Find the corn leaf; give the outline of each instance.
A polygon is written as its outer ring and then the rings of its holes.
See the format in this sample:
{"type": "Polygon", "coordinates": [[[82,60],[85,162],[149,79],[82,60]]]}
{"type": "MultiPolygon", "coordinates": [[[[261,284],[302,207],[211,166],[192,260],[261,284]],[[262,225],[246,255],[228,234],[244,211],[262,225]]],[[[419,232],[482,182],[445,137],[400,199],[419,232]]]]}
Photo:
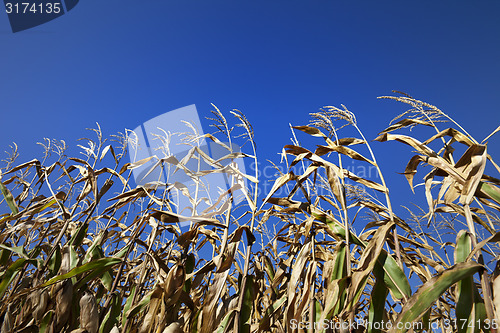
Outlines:
{"type": "Polygon", "coordinates": [[[392,328],[389,332],[406,332],[411,325],[406,324],[415,321],[422,317],[431,306],[445,291],[459,281],[472,276],[484,267],[478,263],[470,262],[466,262],[464,263],[459,263],[443,271],[420,287],[417,291],[408,301],[403,307],[401,312],[392,328]]]}
{"type": "Polygon", "coordinates": [[[2,194],[4,197],[7,204],[11,210],[12,214],[15,215],[19,213],[19,210],[17,206],[11,193],[1,181],[0,183],[0,190],[2,193],[2,194]]]}
{"type": "Polygon", "coordinates": [[[112,266],[117,264],[121,262],[122,260],[118,258],[108,257],[110,258],[104,258],[95,260],[80,266],[74,268],[67,273],[62,275],[57,276],[49,280],[41,285],[44,287],[51,285],[62,280],[68,279],[76,276],[80,274],[92,271],[98,270],[98,272],[108,269],[112,266]]]}

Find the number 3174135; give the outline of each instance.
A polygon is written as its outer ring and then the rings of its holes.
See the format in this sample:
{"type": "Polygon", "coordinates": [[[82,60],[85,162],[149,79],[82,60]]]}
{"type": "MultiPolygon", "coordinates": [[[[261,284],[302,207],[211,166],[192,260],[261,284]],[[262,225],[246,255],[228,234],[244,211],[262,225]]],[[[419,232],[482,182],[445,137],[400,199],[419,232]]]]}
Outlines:
{"type": "Polygon", "coordinates": [[[8,2],[5,5],[7,14],[57,14],[61,12],[61,3],[49,3],[51,2],[43,3],[17,2],[12,3],[8,2]]]}

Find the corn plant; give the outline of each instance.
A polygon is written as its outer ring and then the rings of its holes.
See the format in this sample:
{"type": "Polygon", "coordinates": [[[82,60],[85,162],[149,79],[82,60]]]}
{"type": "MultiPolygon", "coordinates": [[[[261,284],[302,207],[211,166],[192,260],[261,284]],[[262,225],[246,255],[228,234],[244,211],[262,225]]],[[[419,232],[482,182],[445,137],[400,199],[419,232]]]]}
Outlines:
{"type": "Polygon", "coordinates": [[[378,135],[376,141],[400,141],[416,152],[402,171],[412,190],[417,169],[429,169],[423,179],[426,207],[410,209],[411,197],[404,209],[392,206],[390,191],[371,145],[358,126],[355,115],[345,107],[327,106],[312,114],[309,125],[292,127],[292,144],[283,147],[281,166],[270,190],[259,197],[258,187],[266,180],[239,170],[237,161],[243,159],[258,165],[254,130],[242,112],[233,109],[230,120],[216,107],[211,120],[217,133],[200,135],[192,125],[184,136],[188,151],[182,159],[169,154],[168,137],[158,137],[166,146],[157,155],[134,163],[125,163],[127,148],[135,135],[128,132],[105,139],[99,126],[92,131],[96,137],[79,146],[84,157],[68,157],[66,142],[45,139],[43,158],[16,165],[18,154],[15,144],[0,171],[1,208],[0,223],[0,315],[2,332],[305,332],[422,332],[427,331],[496,332],[500,313],[500,284],[498,264],[498,213],[500,209],[500,179],[485,174],[485,170],[500,171],[486,147],[495,131],[479,143],[441,109],[403,94],[385,97],[411,106],[378,135]],[[157,181],[136,187],[131,179],[132,171],[155,158],[155,168],[183,174],[195,183],[194,192],[183,184],[157,181]],[[227,175],[229,189],[220,189],[218,197],[211,197],[206,176],[217,173],[227,175]],[[200,147],[201,140],[210,140],[226,153],[221,159],[211,158],[200,147]],[[423,140],[399,132],[424,126],[436,133],[423,140]],[[183,210],[170,199],[174,189],[188,198],[191,206],[183,210]],[[348,166],[354,162],[376,171],[373,177],[354,172],[348,166]],[[249,151],[234,151],[235,140],[249,151]],[[306,148],[312,141],[318,141],[314,149],[306,148]]]}

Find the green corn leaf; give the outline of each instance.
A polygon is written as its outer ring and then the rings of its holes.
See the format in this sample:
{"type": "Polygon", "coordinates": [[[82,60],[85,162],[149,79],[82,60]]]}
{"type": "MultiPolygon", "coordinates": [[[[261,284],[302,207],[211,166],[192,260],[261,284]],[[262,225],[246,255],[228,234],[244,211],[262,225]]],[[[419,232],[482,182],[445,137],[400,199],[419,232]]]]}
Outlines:
{"type": "MultiPolygon", "coordinates": [[[[475,284],[472,276],[470,276],[465,278],[457,283],[456,293],[457,301],[456,307],[457,329],[459,333],[476,333],[480,331],[480,323],[483,323],[486,318],[484,301],[483,301],[475,284]]],[[[455,251],[455,263],[465,262],[472,249],[472,241],[469,233],[462,229],[457,236],[455,251]]]]}
{"type": "Polygon", "coordinates": [[[11,251],[5,249],[1,249],[3,250],[0,250],[0,265],[3,266],[7,265],[8,261],[8,260],[10,257],[10,253],[11,251]]]}
{"type": "Polygon", "coordinates": [[[60,246],[58,245],[56,245],[56,249],[49,261],[49,266],[48,266],[51,273],[55,275],[58,272],[62,262],[62,258],[60,246]]]}
{"type": "MultiPolygon", "coordinates": [[[[389,291],[384,281],[384,271],[380,265],[376,265],[373,272],[376,278],[376,280],[372,290],[370,301],[369,314],[369,323],[382,323],[384,319],[385,311],[385,304],[389,291]]],[[[368,325],[367,330],[368,333],[378,333],[382,332],[379,327],[377,330],[376,325],[368,325]]]]}
{"type": "MultiPolygon", "coordinates": [[[[112,267],[112,265],[104,265],[98,267],[94,269],[82,279],[77,282],[74,287],[77,290],[85,286],[88,282],[98,278],[106,289],[109,290],[111,289],[112,279],[110,275],[109,271],[112,267]],[[107,273],[110,276],[106,276],[107,273]]],[[[103,259],[98,259],[101,260],[103,259]]]]}
{"type": "Polygon", "coordinates": [[[80,246],[83,240],[87,234],[89,225],[88,223],[83,223],[77,230],[77,231],[72,237],[69,242],[69,245],[72,246],[80,246]]]}
{"type": "Polygon", "coordinates": [[[235,311],[235,309],[232,309],[225,315],[218,328],[215,332],[216,333],[222,333],[226,331],[226,329],[231,322],[231,320],[235,311]]]}
{"type": "Polygon", "coordinates": [[[266,313],[259,323],[259,331],[265,331],[269,330],[270,326],[270,319],[277,310],[284,304],[287,299],[287,295],[285,292],[282,297],[269,306],[269,307],[266,311],[266,313]]]}
{"type": "Polygon", "coordinates": [[[9,267],[3,274],[1,277],[0,288],[0,299],[2,298],[4,294],[8,287],[15,277],[19,271],[23,268],[25,264],[32,263],[36,263],[36,260],[31,260],[23,258],[20,258],[13,263],[9,267]]]}
{"type": "Polygon", "coordinates": [[[248,333],[250,332],[251,318],[253,302],[255,294],[254,291],[254,287],[253,276],[249,275],[247,278],[244,292],[243,297],[244,297],[241,309],[240,320],[241,318],[240,324],[240,328],[239,332],[248,333]]]}
{"type": "MultiPolygon", "coordinates": [[[[345,239],[346,235],[345,231],[345,227],[341,224],[337,222],[334,222],[327,218],[321,217],[316,216],[316,213],[315,216],[317,219],[326,223],[332,232],[340,238],[345,239]]],[[[361,246],[366,247],[365,243],[360,240],[356,235],[351,232],[349,232],[349,239],[351,243],[361,246]]]]}
{"type": "Polygon", "coordinates": [[[127,315],[132,306],[133,299],[135,298],[136,290],[136,285],[134,284],[126,301],[124,306],[123,311],[124,315],[122,317],[122,327],[124,327],[127,319],[127,315]]]}
{"type": "Polygon", "coordinates": [[[103,231],[101,231],[93,241],[92,244],[87,250],[83,260],[83,263],[89,262],[91,259],[96,257],[96,247],[98,247],[104,236],[105,232],[103,231]]]}
{"type": "Polygon", "coordinates": [[[331,281],[343,278],[347,275],[346,251],[346,245],[345,243],[341,243],[338,247],[335,252],[335,259],[334,266],[330,282],[331,281]]]}
{"type": "Polygon", "coordinates": [[[49,310],[45,315],[42,320],[41,320],[39,333],[43,333],[48,332],[48,330],[50,323],[51,323],[54,312],[54,310],[49,310]]]}
{"type": "Polygon", "coordinates": [[[422,319],[423,329],[427,331],[428,332],[432,332],[431,330],[432,328],[430,320],[431,311],[432,312],[430,308],[422,317],[422,319]]]}
{"type": "Polygon", "coordinates": [[[118,325],[121,312],[121,298],[119,294],[115,293],[111,294],[112,300],[108,311],[99,328],[99,333],[105,333],[110,332],[114,325],[118,325]]]}
{"type": "Polygon", "coordinates": [[[471,251],[471,239],[469,234],[466,230],[462,230],[458,233],[457,237],[455,251],[455,263],[464,262],[465,262],[467,258],[471,251]]]}
{"type": "Polygon", "coordinates": [[[22,258],[29,259],[29,257],[26,252],[24,248],[25,247],[20,246],[16,247],[11,247],[1,244],[0,243],[0,248],[9,251],[18,255],[22,258]]]}
{"type": "MultiPolygon", "coordinates": [[[[189,333],[198,333],[198,321],[200,317],[200,313],[201,314],[203,309],[201,309],[195,312],[197,313],[195,314],[192,323],[193,321],[191,332],[189,333]]],[[[227,327],[227,324],[226,325],[227,327]]]]}
{"type": "Polygon", "coordinates": [[[113,256],[117,258],[121,258],[123,259],[126,254],[127,254],[128,250],[129,249],[131,245],[129,244],[124,247],[118,252],[113,256]]]}
{"type": "Polygon", "coordinates": [[[383,268],[380,273],[384,282],[389,289],[393,298],[396,299],[401,299],[404,297],[410,297],[411,293],[411,288],[407,278],[403,270],[399,266],[396,261],[392,256],[388,255],[386,251],[382,250],[379,256],[375,265],[375,268],[379,267],[383,268]]]}
{"type": "MultiPolygon", "coordinates": [[[[111,274],[108,269],[102,269],[104,270],[99,270],[101,274],[95,276],[98,276],[103,286],[108,290],[110,290],[112,286],[113,280],[113,278],[111,274]]],[[[88,260],[93,259],[100,259],[105,257],[102,249],[100,245],[95,245],[91,249],[87,250],[87,254],[91,253],[90,257],[86,257],[88,260]]]]}
{"type": "Polygon", "coordinates": [[[267,256],[263,256],[264,263],[266,272],[267,272],[268,276],[270,281],[273,281],[275,276],[275,270],[270,258],[267,256]]]}
{"type": "Polygon", "coordinates": [[[330,320],[336,315],[344,308],[344,304],[347,296],[347,289],[349,276],[344,278],[331,281],[328,285],[326,292],[326,297],[324,303],[324,308],[320,318],[321,324],[325,319],[330,320]]]}
{"type": "Polygon", "coordinates": [[[316,322],[320,322],[321,315],[323,311],[323,308],[320,302],[317,299],[313,302],[315,302],[315,314],[314,321],[316,322]]]}
{"type": "Polygon", "coordinates": [[[30,210],[30,214],[37,214],[52,206],[57,203],[57,199],[50,199],[52,200],[48,200],[47,203],[32,210],[30,210]]]}
{"type": "Polygon", "coordinates": [[[474,287],[475,320],[475,324],[474,329],[477,333],[481,331],[481,329],[485,332],[489,332],[492,325],[491,321],[487,321],[488,318],[486,312],[486,308],[484,302],[484,301],[479,293],[478,289],[474,284],[475,289],[474,287]],[[488,327],[488,329],[485,328],[488,327]]]}
{"type": "Polygon", "coordinates": [[[45,287],[53,284],[59,281],[74,277],[80,274],[99,269],[104,269],[119,263],[123,260],[122,259],[110,257],[112,258],[104,258],[92,261],[81,266],[76,267],[69,271],[68,273],[54,277],[43,284],[42,287],[45,287]]]}
{"type": "MultiPolygon", "coordinates": [[[[347,271],[346,250],[347,248],[345,243],[341,243],[335,252],[336,257],[332,274],[331,281],[339,281],[340,290],[338,299],[335,300],[334,312],[328,311],[332,315],[327,317],[328,319],[332,318],[334,314],[338,314],[344,307],[345,302],[347,297],[347,289],[343,287],[347,277],[347,271]]],[[[327,309],[326,305],[324,309],[327,309]]]]}
{"type": "MultiPolygon", "coordinates": [[[[468,325],[461,325],[461,323],[466,322],[470,320],[474,321],[474,314],[473,310],[474,300],[474,287],[475,287],[472,276],[465,278],[457,283],[457,302],[456,306],[457,326],[459,333],[469,332],[468,325]]],[[[455,252],[455,263],[464,262],[471,250],[471,239],[469,233],[462,229],[457,236],[455,252]]]]}
{"type": "Polygon", "coordinates": [[[196,261],[195,258],[194,253],[193,255],[192,253],[187,256],[185,266],[185,270],[186,274],[191,274],[193,271],[194,270],[196,261]]]}
{"type": "Polygon", "coordinates": [[[150,302],[156,287],[156,284],[152,287],[152,291],[145,295],[141,301],[126,312],[125,313],[126,318],[131,318],[137,314],[145,309],[150,302]]]}
{"type": "Polygon", "coordinates": [[[7,204],[11,210],[13,215],[15,215],[19,213],[18,207],[17,206],[11,193],[5,186],[1,181],[0,183],[0,190],[2,193],[4,197],[7,204]]]}
{"type": "MultiPolygon", "coordinates": [[[[392,296],[396,299],[400,299],[404,297],[410,297],[411,293],[411,287],[407,278],[403,270],[399,266],[393,257],[389,255],[383,248],[377,260],[376,265],[381,265],[384,271],[383,279],[390,291],[392,296]]],[[[331,231],[339,237],[345,239],[345,230],[344,226],[337,222],[331,220],[324,215],[312,213],[315,217],[315,218],[327,224],[331,231]]],[[[351,232],[349,232],[349,238],[351,242],[364,248],[368,245],[351,232]]]]}
{"type": "Polygon", "coordinates": [[[72,269],[76,268],[79,262],[79,257],[77,252],[73,246],[69,246],[70,264],[70,269],[72,269]]]}
{"type": "Polygon", "coordinates": [[[396,322],[393,327],[389,332],[406,332],[411,325],[407,325],[407,324],[415,321],[422,317],[431,306],[448,289],[456,283],[468,277],[472,277],[476,273],[483,268],[483,265],[472,262],[467,262],[463,263],[459,263],[445,270],[422,285],[418,290],[408,301],[403,307],[401,312],[396,322]]]}
{"type": "MultiPolygon", "coordinates": [[[[193,254],[192,253],[187,256],[185,264],[185,271],[186,275],[191,274],[193,271],[195,267],[195,258],[193,254]]],[[[183,290],[188,293],[189,293],[191,288],[192,278],[188,278],[190,279],[186,279],[185,284],[184,282],[183,290]]]]}
{"type": "Polygon", "coordinates": [[[480,182],[477,190],[482,194],[486,194],[487,197],[492,200],[499,204],[500,204],[500,189],[497,187],[491,184],[483,182],[480,182]]]}

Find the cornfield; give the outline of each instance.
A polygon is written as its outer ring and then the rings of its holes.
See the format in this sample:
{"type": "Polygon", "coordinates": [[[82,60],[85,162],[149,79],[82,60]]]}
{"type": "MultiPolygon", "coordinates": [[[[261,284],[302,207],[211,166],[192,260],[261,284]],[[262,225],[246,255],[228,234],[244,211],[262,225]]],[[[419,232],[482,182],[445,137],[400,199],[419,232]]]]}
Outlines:
{"type": "Polygon", "coordinates": [[[1,332],[137,332],[141,333],[200,332],[497,332],[500,318],[499,248],[500,179],[485,174],[485,169],[500,173],[500,168],[487,152],[487,142],[498,129],[479,142],[439,108],[404,94],[381,97],[397,101],[408,107],[374,140],[403,142],[415,154],[407,163],[403,173],[412,190],[417,169],[426,170],[423,180],[426,207],[408,206],[396,215],[388,188],[369,141],[358,127],[355,115],[345,107],[327,106],[312,114],[310,124],[292,127],[292,144],[284,146],[271,190],[260,196],[258,187],[265,181],[258,172],[247,174],[236,167],[235,161],[242,159],[259,165],[253,128],[242,112],[233,109],[227,116],[215,107],[212,120],[216,133],[200,135],[195,132],[182,134],[189,149],[181,160],[167,154],[128,164],[127,146],[134,137],[129,131],[105,139],[99,126],[93,130],[95,137],[82,146],[83,158],[67,157],[65,141],[45,140],[43,158],[17,164],[18,149],[14,144],[0,171],[1,208],[0,223],[0,306],[1,332]],[[155,182],[135,187],[131,171],[155,158],[155,168],[169,167],[172,172],[184,173],[196,186],[193,192],[181,183],[155,182]],[[221,190],[219,197],[208,197],[206,176],[221,172],[229,178],[230,188],[221,190]],[[201,150],[200,141],[208,139],[227,153],[216,161],[201,150]],[[346,168],[352,162],[377,170],[372,179],[346,168]],[[170,199],[174,189],[188,198],[191,206],[183,210],[170,199]],[[418,139],[402,132],[424,128],[434,131],[431,137],[418,139]],[[248,151],[235,151],[232,143],[239,140],[248,151]],[[313,150],[300,143],[299,139],[317,143],[313,150]]]}

